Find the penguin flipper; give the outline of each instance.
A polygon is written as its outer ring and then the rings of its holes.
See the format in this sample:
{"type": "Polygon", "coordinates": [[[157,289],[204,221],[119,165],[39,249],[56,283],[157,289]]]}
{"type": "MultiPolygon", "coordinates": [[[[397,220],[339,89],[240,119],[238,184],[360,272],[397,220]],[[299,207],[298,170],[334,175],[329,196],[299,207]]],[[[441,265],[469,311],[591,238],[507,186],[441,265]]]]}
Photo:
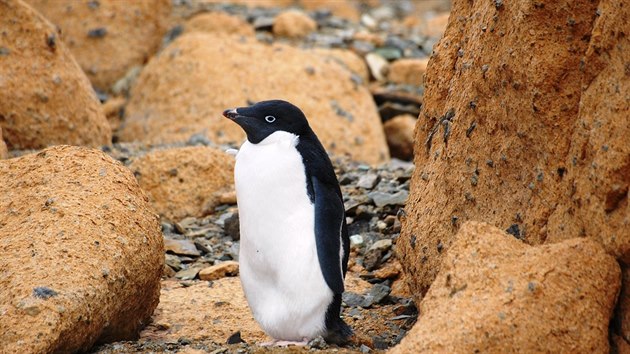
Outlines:
{"type": "Polygon", "coordinates": [[[316,176],[312,176],[311,179],[314,195],[315,221],[315,235],[318,259],[320,264],[325,281],[334,294],[341,294],[344,290],[344,273],[345,268],[342,264],[342,258],[347,259],[346,251],[342,247],[342,241],[343,233],[346,232],[344,204],[338,193],[338,186],[323,183],[316,176]]]}

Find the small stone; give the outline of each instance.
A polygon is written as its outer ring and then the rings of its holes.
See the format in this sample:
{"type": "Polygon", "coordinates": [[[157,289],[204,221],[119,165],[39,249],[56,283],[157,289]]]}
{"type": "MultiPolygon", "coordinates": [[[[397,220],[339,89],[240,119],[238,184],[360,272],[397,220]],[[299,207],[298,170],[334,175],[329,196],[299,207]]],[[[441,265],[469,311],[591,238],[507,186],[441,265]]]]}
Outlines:
{"type": "Polygon", "coordinates": [[[227,261],[203,269],[199,271],[198,275],[200,279],[208,281],[217,280],[223,278],[227,276],[234,276],[238,275],[239,270],[239,266],[238,262],[232,261],[227,261]]]}
{"type": "Polygon", "coordinates": [[[245,342],[241,337],[241,333],[242,332],[238,331],[229,336],[226,342],[228,344],[232,344],[245,343],[245,342]]]}
{"type": "Polygon", "coordinates": [[[272,28],[274,35],[283,37],[294,38],[302,38],[306,36],[317,29],[317,22],[312,19],[304,12],[296,10],[288,10],[278,15],[275,19],[272,28]]]}
{"type": "Polygon", "coordinates": [[[240,214],[236,213],[224,220],[224,230],[226,234],[232,238],[232,240],[236,241],[240,240],[240,226],[239,215],[240,214]]]}
{"type": "Polygon", "coordinates": [[[363,247],[364,243],[364,240],[362,236],[358,234],[350,236],[350,244],[351,248],[359,248],[363,247]]]}
{"type": "Polygon", "coordinates": [[[182,268],[182,266],[180,258],[172,254],[165,254],[165,264],[167,265],[175,271],[180,271],[182,268]]]}
{"type": "Polygon", "coordinates": [[[388,296],[391,291],[390,287],[381,283],[377,283],[370,290],[368,294],[365,296],[364,301],[361,306],[365,308],[371,307],[374,304],[380,303],[388,296]]]}
{"type": "Polygon", "coordinates": [[[388,262],[386,265],[379,269],[374,272],[374,276],[375,278],[384,280],[387,279],[391,279],[395,278],[399,276],[402,270],[400,265],[397,261],[395,262],[388,262]]]}
{"type": "Polygon", "coordinates": [[[522,237],[519,226],[518,224],[512,224],[506,231],[507,233],[512,235],[516,238],[518,239],[522,239],[522,237]]]}
{"type": "Polygon", "coordinates": [[[200,252],[195,246],[194,242],[186,239],[182,240],[166,238],[164,240],[164,248],[166,252],[170,251],[171,252],[178,255],[195,256],[200,256],[200,252]]]}
{"type": "Polygon", "coordinates": [[[368,251],[371,251],[378,250],[386,252],[387,251],[391,248],[393,243],[391,239],[384,239],[376,241],[371,247],[370,247],[368,251]]]}
{"type": "Polygon", "coordinates": [[[397,220],[397,216],[393,215],[387,215],[384,220],[387,226],[392,226],[395,222],[397,220]]]}
{"type": "Polygon", "coordinates": [[[363,14],[360,19],[361,24],[368,28],[372,29],[376,29],[378,23],[373,17],[368,14],[363,14]]]}
{"type": "Polygon", "coordinates": [[[364,300],[363,296],[360,295],[352,292],[344,292],[342,295],[342,301],[349,307],[357,307],[361,305],[362,304],[364,300]]]}
{"type": "Polygon", "coordinates": [[[402,52],[400,49],[393,47],[380,47],[382,48],[377,48],[374,52],[380,56],[387,60],[396,60],[401,58],[402,56],[402,52]]]}
{"type": "Polygon", "coordinates": [[[371,73],[374,78],[379,81],[385,81],[385,73],[388,69],[389,65],[388,61],[380,55],[375,53],[369,53],[364,57],[367,63],[371,73]]]}
{"type": "Polygon", "coordinates": [[[257,16],[252,25],[256,29],[254,30],[267,31],[271,31],[273,27],[275,21],[273,17],[265,16],[257,16]]]}
{"type": "Polygon", "coordinates": [[[195,247],[204,254],[210,254],[213,252],[213,248],[211,244],[210,244],[208,240],[201,238],[197,238],[194,242],[195,247]]]}
{"type": "Polygon", "coordinates": [[[176,273],[175,276],[177,279],[184,280],[190,280],[195,279],[201,268],[199,266],[195,266],[187,269],[182,270],[176,273]]]}
{"type": "Polygon", "coordinates": [[[88,37],[93,38],[100,38],[105,37],[105,36],[107,33],[107,29],[103,27],[99,27],[99,28],[92,29],[88,31],[88,37]]]}
{"type": "Polygon", "coordinates": [[[408,197],[409,194],[407,190],[402,190],[396,193],[386,193],[378,191],[367,194],[374,202],[377,207],[383,207],[387,205],[404,205],[408,197]]]}
{"type": "Polygon", "coordinates": [[[176,273],[174,269],[166,264],[164,264],[162,275],[163,278],[170,278],[174,277],[176,273]]]}
{"type": "Polygon", "coordinates": [[[328,346],[326,342],[322,336],[319,336],[309,341],[307,345],[309,347],[312,349],[326,349],[328,346]]]}
{"type": "Polygon", "coordinates": [[[363,261],[363,265],[366,270],[371,271],[377,268],[381,263],[383,257],[387,251],[391,248],[392,244],[392,239],[384,239],[376,242],[369,248],[364,257],[363,261]]]}
{"type": "Polygon", "coordinates": [[[409,114],[402,114],[394,117],[388,120],[382,125],[385,132],[388,145],[392,156],[404,160],[410,160],[413,158],[414,138],[414,130],[417,120],[415,117],[409,114]]]}
{"type": "Polygon", "coordinates": [[[357,186],[361,188],[368,189],[373,189],[377,184],[380,180],[380,176],[377,174],[373,173],[369,173],[360,177],[358,183],[357,181],[357,186]]]}

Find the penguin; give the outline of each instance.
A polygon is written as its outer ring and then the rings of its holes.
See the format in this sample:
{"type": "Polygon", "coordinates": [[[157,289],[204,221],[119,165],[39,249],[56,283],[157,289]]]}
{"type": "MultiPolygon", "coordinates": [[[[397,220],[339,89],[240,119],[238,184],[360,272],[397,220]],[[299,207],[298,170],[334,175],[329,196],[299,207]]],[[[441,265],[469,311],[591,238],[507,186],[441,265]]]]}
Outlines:
{"type": "Polygon", "coordinates": [[[250,106],[226,110],[223,115],[237,124],[245,131],[247,138],[236,155],[234,174],[239,213],[241,238],[239,260],[241,281],[247,301],[255,319],[273,341],[263,345],[306,345],[308,341],[321,335],[328,343],[345,344],[354,332],[340,317],[341,304],[349,253],[349,242],[342,194],[331,162],[324,148],[310,126],[303,112],[293,104],[280,100],[268,100],[250,106]]]}

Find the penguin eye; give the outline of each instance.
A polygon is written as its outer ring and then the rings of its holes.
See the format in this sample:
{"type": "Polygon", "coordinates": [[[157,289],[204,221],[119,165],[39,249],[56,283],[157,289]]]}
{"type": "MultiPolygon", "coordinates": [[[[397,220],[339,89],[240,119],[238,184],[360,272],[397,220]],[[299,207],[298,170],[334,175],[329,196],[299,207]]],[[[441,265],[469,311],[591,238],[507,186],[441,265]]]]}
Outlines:
{"type": "Polygon", "coordinates": [[[273,116],[266,116],[265,119],[265,121],[269,123],[272,123],[277,119],[273,116]]]}

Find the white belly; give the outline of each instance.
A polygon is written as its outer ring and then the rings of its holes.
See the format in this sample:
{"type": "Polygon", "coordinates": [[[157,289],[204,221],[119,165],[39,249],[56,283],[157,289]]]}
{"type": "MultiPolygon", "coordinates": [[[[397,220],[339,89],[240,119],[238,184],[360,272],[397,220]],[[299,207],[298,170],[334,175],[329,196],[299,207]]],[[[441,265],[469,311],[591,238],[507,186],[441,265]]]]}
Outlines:
{"type": "Polygon", "coordinates": [[[284,132],[276,132],[258,144],[244,143],[237,156],[235,168],[235,180],[239,212],[241,241],[239,258],[241,280],[247,300],[255,318],[268,335],[276,339],[300,341],[304,338],[313,338],[324,333],[325,314],[333,295],[323,277],[318,261],[314,231],[314,208],[306,192],[306,179],[301,156],[295,147],[297,136],[284,132]]]}

